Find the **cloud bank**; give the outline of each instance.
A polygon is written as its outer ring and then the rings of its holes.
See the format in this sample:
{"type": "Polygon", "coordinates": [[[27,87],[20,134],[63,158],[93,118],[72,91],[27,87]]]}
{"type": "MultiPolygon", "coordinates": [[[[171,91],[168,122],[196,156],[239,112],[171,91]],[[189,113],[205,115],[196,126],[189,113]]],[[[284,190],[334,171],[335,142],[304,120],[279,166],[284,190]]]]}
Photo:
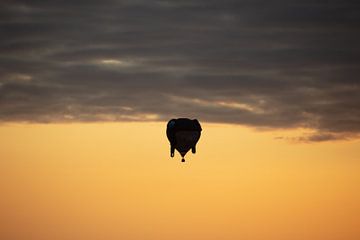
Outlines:
{"type": "Polygon", "coordinates": [[[113,1],[1,1],[0,6],[0,111],[0,121],[52,122],[95,121],[164,121],[174,117],[185,116],[199,119],[204,122],[240,124],[258,128],[282,129],[287,128],[309,128],[318,132],[305,139],[311,141],[322,141],[355,137],[360,133],[360,31],[360,2],[341,0],[317,1],[247,1],[214,1],[210,0],[156,1],[143,0],[113,1]]]}

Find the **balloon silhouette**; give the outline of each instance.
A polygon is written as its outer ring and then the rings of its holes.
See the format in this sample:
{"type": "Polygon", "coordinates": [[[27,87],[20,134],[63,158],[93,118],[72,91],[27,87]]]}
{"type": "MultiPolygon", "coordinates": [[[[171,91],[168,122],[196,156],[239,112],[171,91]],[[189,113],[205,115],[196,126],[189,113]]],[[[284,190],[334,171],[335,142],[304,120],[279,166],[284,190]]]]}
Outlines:
{"type": "Polygon", "coordinates": [[[186,162],[184,158],[187,152],[191,149],[192,153],[196,153],[196,144],[200,138],[202,129],[200,124],[197,119],[192,120],[185,118],[179,118],[177,119],[172,119],[168,122],[167,127],[167,137],[170,143],[170,153],[171,157],[174,157],[174,153],[175,149],[179,152],[182,157],[182,162],[186,162]]]}

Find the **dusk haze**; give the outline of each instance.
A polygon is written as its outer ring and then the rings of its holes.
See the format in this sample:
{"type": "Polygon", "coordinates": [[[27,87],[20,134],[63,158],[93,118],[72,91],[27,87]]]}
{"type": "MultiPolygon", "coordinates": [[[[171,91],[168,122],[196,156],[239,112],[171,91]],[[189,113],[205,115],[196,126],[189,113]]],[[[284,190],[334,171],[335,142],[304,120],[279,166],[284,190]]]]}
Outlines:
{"type": "Polygon", "coordinates": [[[256,0],[192,0],[16,1],[4,0],[0,5],[0,240],[319,240],[360,240],[360,2],[349,0],[308,1],[256,0]]]}

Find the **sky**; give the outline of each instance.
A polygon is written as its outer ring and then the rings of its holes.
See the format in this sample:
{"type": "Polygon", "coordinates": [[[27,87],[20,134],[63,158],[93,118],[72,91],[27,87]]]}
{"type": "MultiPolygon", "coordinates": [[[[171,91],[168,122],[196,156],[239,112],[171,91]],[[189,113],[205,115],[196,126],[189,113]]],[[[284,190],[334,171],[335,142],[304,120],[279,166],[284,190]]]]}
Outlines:
{"type": "Polygon", "coordinates": [[[185,0],[181,1],[147,0],[29,1],[5,0],[0,2],[0,196],[0,239],[222,239],[275,240],[288,239],[360,239],[360,206],[359,183],[360,83],[359,78],[360,2],[351,0],[286,1],[244,0],[185,0]],[[203,131],[196,155],[188,154],[186,164],[180,163],[178,154],[170,161],[168,144],[165,134],[166,121],[179,117],[197,118],[202,123],[203,131]]]}
{"type": "Polygon", "coordinates": [[[359,92],[359,40],[360,9],[358,1],[335,0],[317,1],[205,1],[201,0],[181,1],[89,1],[1,1],[0,79],[0,121],[44,122],[141,121],[152,120],[165,121],[172,117],[185,114],[209,122],[239,124],[259,128],[290,128],[303,127],[315,130],[312,135],[302,137],[306,141],[321,141],[356,137],[360,131],[359,92]]]}

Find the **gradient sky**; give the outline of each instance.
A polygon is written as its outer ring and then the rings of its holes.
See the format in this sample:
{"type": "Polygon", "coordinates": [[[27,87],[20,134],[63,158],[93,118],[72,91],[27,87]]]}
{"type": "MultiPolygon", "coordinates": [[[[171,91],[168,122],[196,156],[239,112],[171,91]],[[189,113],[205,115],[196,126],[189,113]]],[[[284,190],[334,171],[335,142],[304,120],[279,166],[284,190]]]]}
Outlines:
{"type": "Polygon", "coordinates": [[[0,3],[0,239],[60,239],[168,239],[325,240],[360,239],[360,150],[360,60],[360,2],[351,0],[287,1],[244,0],[234,1],[193,0],[173,1],[158,0],[18,1],[5,0],[0,3]],[[180,163],[178,155],[170,161],[168,144],[165,134],[166,121],[175,117],[199,118],[204,130],[196,155],[188,154],[186,164],[180,163]]]}

